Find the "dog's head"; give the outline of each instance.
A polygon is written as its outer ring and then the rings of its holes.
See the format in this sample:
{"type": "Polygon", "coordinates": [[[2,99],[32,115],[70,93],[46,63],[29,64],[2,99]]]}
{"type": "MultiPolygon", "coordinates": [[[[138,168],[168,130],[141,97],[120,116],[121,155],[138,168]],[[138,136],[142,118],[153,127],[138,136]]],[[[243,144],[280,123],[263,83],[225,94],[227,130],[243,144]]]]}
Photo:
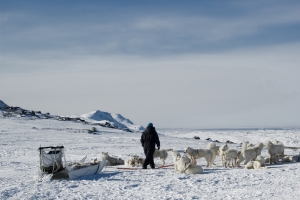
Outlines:
{"type": "Polygon", "coordinates": [[[190,151],[190,147],[187,147],[184,151],[184,153],[188,153],[190,151]]]}
{"type": "Polygon", "coordinates": [[[97,158],[93,159],[91,159],[91,163],[95,164],[97,162],[97,158]]]}
{"type": "Polygon", "coordinates": [[[255,146],[259,148],[263,148],[265,145],[263,143],[259,142],[255,145],[255,146]]]}
{"type": "Polygon", "coordinates": [[[220,148],[222,151],[225,151],[229,149],[227,144],[222,145],[220,148]]]}
{"type": "Polygon", "coordinates": [[[108,155],[108,152],[102,152],[102,155],[108,155]]]}
{"type": "Polygon", "coordinates": [[[272,142],[268,140],[269,141],[266,141],[265,145],[267,149],[272,148],[273,144],[272,142]]]}
{"type": "Polygon", "coordinates": [[[177,151],[173,150],[171,151],[170,151],[173,158],[176,159],[179,157],[181,157],[181,156],[177,151]]]}
{"type": "Polygon", "coordinates": [[[247,143],[247,148],[253,147],[256,146],[251,143],[249,143],[248,145],[247,143]]]}
{"type": "Polygon", "coordinates": [[[279,145],[283,145],[283,143],[279,141],[275,140],[274,143],[274,144],[279,145]]]}
{"type": "Polygon", "coordinates": [[[190,160],[186,154],[185,154],[179,158],[181,161],[181,162],[186,163],[190,163],[190,160]]]}
{"type": "Polygon", "coordinates": [[[265,158],[262,156],[261,155],[257,156],[257,158],[255,160],[260,162],[263,167],[265,164],[265,158]]]}
{"type": "Polygon", "coordinates": [[[139,158],[139,156],[137,155],[133,155],[131,156],[132,160],[138,160],[139,158]]]}

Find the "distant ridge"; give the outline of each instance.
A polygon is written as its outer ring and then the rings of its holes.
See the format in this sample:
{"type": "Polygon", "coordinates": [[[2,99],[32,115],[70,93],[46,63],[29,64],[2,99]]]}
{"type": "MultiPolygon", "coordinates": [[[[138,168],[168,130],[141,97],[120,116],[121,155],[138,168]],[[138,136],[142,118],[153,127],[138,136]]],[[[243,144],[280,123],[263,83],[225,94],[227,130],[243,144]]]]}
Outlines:
{"type": "Polygon", "coordinates": [[[104,126],[110,128],[117,128],[121,130],[133,132],[137,131],[141,131],[145,129],[143,126],[135,125],[129,119],[125,118],[120,114],[114,114],[98,110],[90,112],[89,113],[74,117],[64,116],[50,115],[50,113],[43,113],[40,111],[27,110],[20,107],[16,107],[10,106],[6,104],[0,99],[0,114],[5,117],[28,117],[32,119],[54,119],[62,121],[71,121],[79,123],[85,123],[93,125],[97,125],[104,126]]]}

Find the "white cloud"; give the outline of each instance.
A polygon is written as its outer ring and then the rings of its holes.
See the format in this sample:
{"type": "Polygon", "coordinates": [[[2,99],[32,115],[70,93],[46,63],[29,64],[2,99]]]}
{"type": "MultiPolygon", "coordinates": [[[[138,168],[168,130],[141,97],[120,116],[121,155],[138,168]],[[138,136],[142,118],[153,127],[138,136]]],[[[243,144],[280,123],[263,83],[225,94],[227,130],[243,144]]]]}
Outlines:
{"type": "Polygon", "coordinates": [[[299,117],[299,107],[296,106],[300,99],[298,91],[300,83],[298,76],[300,70],[297,64],[300,60],[299,55],[300,44],[274,46],[263,49],[252,49],[214,54],[195,54],[178,56],[162,57],[154,59],[137,56],[111,56],[105,57],[89,56],[76,59],[60,60],[51,60],[30,61],[29,57],[26,64],[47,69],[38,73],[5,74],[1,76],[0,84],[8,87],[1,87],[1,100],[9,104],[30,109],[43,110],[58,114],[79,114],[98,109],[106,111],[120,113],[129,118],[137,124],[144,124],[148,121],[154,121],[158,126],[175,127],[206,127],[235,126],[291,124],[298,125],[296,121],[299,117]],[[51,66],[57,66],[56,70],[52,70],[51,66]],[[278,113],[278,117],[274,117],[274,113],[278,113]]]}
{"type": "Polygon", "coordinates": [[[152,120],[159,127],[210,127],[260,125],[299,125],[295,119],[299,119],[299,89],[300,82],[298,77],[300,60],[299,55],[300,44],[297,38],[276,38],[267,44],[262,42],[273,33],[268,31],[268,27],[276,27],[277,31],[283,26],[300,23],[299,6],[270,6],[266,8],[252,5],[248,11],[244,5],[250,2],[243,2],[238,4],[242,9],[238,14],[224,16],[213,14],[162,13],[148,14],[128,15],[115,19],[83,21],[48,21],[44,23],[33,14],[4,13],[0,14],[0,25],[5,28],[1,35],[0,66],[0,99],[8,104],[31,109],[47,111],[56,114],[80,114],[99,109],[104,111],[120,113],[138,124],[144,124],[152,120]],[[23,14],[28,26],[18,26],[17,19],[21,19],[23,14]],[[253,37],[253,43],[247,41],[248,37],[253,37]],[[10,22],[14,26],[7,26],[10,22]],[[265,34],[264,38],[259,36],[265,34]]]}

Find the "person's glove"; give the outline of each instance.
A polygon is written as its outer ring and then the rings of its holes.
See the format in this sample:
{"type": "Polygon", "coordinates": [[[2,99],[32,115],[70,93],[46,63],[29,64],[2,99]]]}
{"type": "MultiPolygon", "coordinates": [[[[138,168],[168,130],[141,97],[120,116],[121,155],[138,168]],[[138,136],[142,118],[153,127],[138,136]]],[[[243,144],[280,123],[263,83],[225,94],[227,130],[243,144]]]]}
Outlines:
{"type": "Polygon", "coordinates": [[[157,149],[160,150],[160,146],[158,146],[157,149]]]}

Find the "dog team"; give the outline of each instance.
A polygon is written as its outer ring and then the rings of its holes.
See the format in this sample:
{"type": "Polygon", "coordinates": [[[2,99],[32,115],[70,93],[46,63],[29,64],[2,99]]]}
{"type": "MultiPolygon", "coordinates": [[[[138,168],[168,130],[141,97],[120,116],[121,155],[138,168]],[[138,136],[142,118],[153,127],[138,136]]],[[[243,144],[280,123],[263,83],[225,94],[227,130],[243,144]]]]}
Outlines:
{"type": "MultiPolygon", "coordinates": [[[[195,174],[199,174],[203,173],[203,168],[199,165],[197,165],[197,159],[204,158],[206,161],[206,167],[210,167],[215,164],[216,157],[220,157],[223,167],[241,167],[240,164],[244,164],[244,169],[257,169],[266,168],[265,164],[277,164],[281,158],[281,162],[299,162],[299,156],[285,156],[284,151],[285,148],[283,143],[278,141],[272,142],[267,140],[264,144],[260,142],[255,145],[252,144],[245,140],[242,144],[242,150],[229,149],[228,144],[224,144],[220,146],[217,146],[216,143],[212,142],[207,145],[206,149],[195,149],[188,147],[184,150],[184,154],[182,155],[178,152],[172,149],[160,149],[162,150],[155,149],[153,156],[153,158],[160,158],[162,162],[162,166],[164,166],[169,152],[173,158],[174,168],[176,172],[180,173],[195,174]],[[269,155],[269,157],[263,157],[261,154],[263,147],[266,147],[269,155]]],[[[115,158],[108,156],[108,153],[103,153],[102,152],[103,156],[107,155],[107,165],[124,165],[130,167],[134,167],[139,166],[144,164],[145,159],[137,155],[132,155],[129,159],[125,161],[119,158],[115,158]]]]}
{"type": "Polygon", "coordinates": [[[133,167],[142,165],[142,169],[147,169],[148,164],[153,170],[155,167],[154,162],[154,158],[159,157],[164,167],[169,151],[173,157],[174,167],[176,172],[180,173],[195,174],[199,174],[203,173],[203,168],[199,165],[197,165],[197,159],[205,158],[206,162],[206,167],[210,167],[215,164],[216,157],[219,156],[222,163],[223,167],[240,167],[241,162],[245,165],[244,169],[258,169],[265,168],[265,163],[276,164],[281,157],[281,162],[299,162],[299,156],[285,156],[284,153],[285,148],[283,143],[279,141],[272,142],[267,140],[265,144],[258,142],[255,146],[247,141],[242,142],[242,149],[238,150],[229,148],[227,143],[217,147],[216,142],[212,142],[207,145],[206,149],[195,149],[188,147],[184,150],[184,154],[182,155],[178,152],[172,149],[164,150],[166,149],[160,149],[160,141],[157,133],[152,123],[149,123],[146,129],[141,136],[141,142],[146,158],[142,158],[137,155],[132,155],[129,159],[125,161],[121,159],[111,157],[106,153],[101,153],[105,156],[107,156],[107,165],[125,165],[129,167],[133,167]],[[269,157],[264,158],[261,154],[263,147],[266,147],[268,151],[269,157]],[[157,145],[157,149],[155,149],[155,145],[157,145]]]}

